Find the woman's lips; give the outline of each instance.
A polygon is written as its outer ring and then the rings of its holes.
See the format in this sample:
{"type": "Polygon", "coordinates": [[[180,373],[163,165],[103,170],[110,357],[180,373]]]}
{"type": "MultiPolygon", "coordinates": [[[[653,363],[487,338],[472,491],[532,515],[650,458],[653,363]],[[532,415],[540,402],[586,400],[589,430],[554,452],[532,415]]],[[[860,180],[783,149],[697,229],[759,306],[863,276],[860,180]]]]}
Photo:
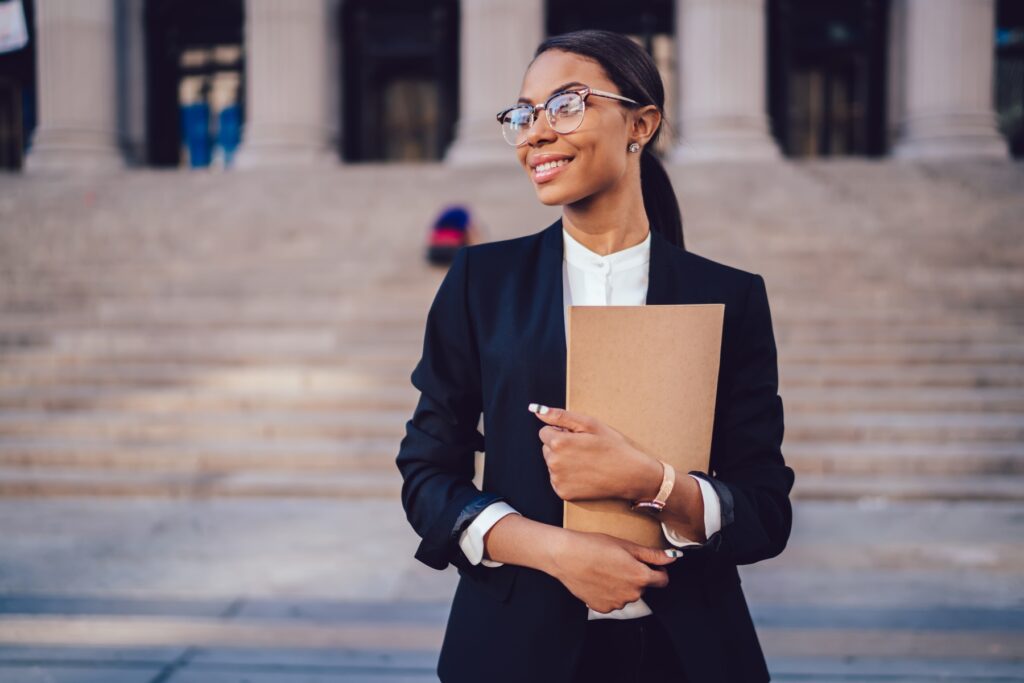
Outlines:
{"type": "Polygon", "coordinates": [[[533,176],[535,183],[539,184],[547,182],[551,180],[564,170],[567,166],[571,164],[572,160],[570,159],[567,163],[556,166],[548,170],[542,172],[534,171],[533,176]]]}

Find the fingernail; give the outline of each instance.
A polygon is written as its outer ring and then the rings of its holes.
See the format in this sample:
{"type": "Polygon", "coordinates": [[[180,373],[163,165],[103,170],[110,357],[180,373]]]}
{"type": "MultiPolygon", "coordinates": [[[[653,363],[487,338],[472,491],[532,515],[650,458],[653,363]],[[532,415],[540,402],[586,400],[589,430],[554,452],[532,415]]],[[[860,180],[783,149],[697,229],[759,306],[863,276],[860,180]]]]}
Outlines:
{"type": "Polygon", "coordinates": [[[678,558],[683,557],[683,553],[681,550],[673,549],[665,549],[664,551],[667,556],[674,558],[678,558]]]}
{"type": "Polygon", "coordinates": [[[549,407],[544,405],[541,405],[538,410],[539,414],[547,414],[549,411],[549,407]]]}
{"type": "Polygon", "coordinates": [[[528,407],[528,411],[535,413],[538,411],[539,405],[536,403],[530,403],[528,407]]]}

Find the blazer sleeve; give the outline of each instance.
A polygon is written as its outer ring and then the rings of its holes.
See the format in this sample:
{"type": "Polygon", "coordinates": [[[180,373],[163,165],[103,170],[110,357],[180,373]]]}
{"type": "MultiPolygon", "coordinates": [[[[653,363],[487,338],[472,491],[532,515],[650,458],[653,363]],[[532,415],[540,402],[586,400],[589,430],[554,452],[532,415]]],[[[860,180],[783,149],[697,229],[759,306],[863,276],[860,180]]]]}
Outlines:
{"type": "Polygon", "coordinates": [[[482,410],[481,381],[479,354],[469,317],[467,293],[468,247],[462,247],[457,251],[428,311],[421,358],[411,374],[411,382],[421,393],[400,445],[396,463],[403,479],[401,498],[408,520],[421,539],[414,557],[432,568],[443,570],[451,563],[468,572],[488,571],[486,567],[472,564],[460,548],[458,541],[462,531],[489,505],[506,498],[479,489],[473,484],[475,452],[485,450],[484,437],[477,428],[482,410]]]}
{"type": "Polygon", "coordinates": [[[782,400],[778,394],[777,352],[764,278],[756,273],[751,280],[741,321],[733,340],[726,391],[713,430],[711,461],[714,471],[710,474],[698,471],[689,472],[711,484],[719,495],[722,527],[697,550],[711,552],[735,565],[750,564],[779,555],[787,544],[792,524],[792,509],[789,495],[795,479],[794,470],[785,464],[781,449],[784,429],[782,400]]]}

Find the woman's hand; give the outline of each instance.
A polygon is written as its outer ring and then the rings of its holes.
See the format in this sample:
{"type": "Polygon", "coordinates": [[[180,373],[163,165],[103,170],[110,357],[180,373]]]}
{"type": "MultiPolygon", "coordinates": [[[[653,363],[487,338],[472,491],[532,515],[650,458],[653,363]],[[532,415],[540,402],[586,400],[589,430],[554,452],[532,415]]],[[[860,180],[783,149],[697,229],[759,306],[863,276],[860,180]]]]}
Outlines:
{"type": "Polygon", "coordinates": [[[609,498],[636,499],[653,484],[655,494],[662,478],[662,466],[657,460],[640,450],[631,439],[595,417],[563,409],[530,404],[529,409],[547,425],[538,431],[552,486],[561,499],[568,501],[609,498]]]}
{"type": "Polygon", "coordinates": [[[641,598],[644,591],[649,586],[664,587],[669,584],[668,572],[660,567],[674,562],[676,558],[668,556],[665,550],[644,546],[606,534],[564,530],[556,552],[552,574],[591,609],[603,614],[618,609],[641,598]]]}

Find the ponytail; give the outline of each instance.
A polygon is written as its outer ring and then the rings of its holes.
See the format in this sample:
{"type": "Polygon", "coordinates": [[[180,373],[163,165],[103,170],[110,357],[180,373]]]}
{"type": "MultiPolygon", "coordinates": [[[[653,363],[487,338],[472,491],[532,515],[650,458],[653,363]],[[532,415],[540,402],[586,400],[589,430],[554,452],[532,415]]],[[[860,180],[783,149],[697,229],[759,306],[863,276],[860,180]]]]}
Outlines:
{"type": "Polygon", "coordinates": [[[670,242],[681,249],[685,250],[681,211],[670,179],[662,163],[649,142],[642,150],[640,162],[640,171],[643,201],[651,229],[656,231],[670,242]]]}

